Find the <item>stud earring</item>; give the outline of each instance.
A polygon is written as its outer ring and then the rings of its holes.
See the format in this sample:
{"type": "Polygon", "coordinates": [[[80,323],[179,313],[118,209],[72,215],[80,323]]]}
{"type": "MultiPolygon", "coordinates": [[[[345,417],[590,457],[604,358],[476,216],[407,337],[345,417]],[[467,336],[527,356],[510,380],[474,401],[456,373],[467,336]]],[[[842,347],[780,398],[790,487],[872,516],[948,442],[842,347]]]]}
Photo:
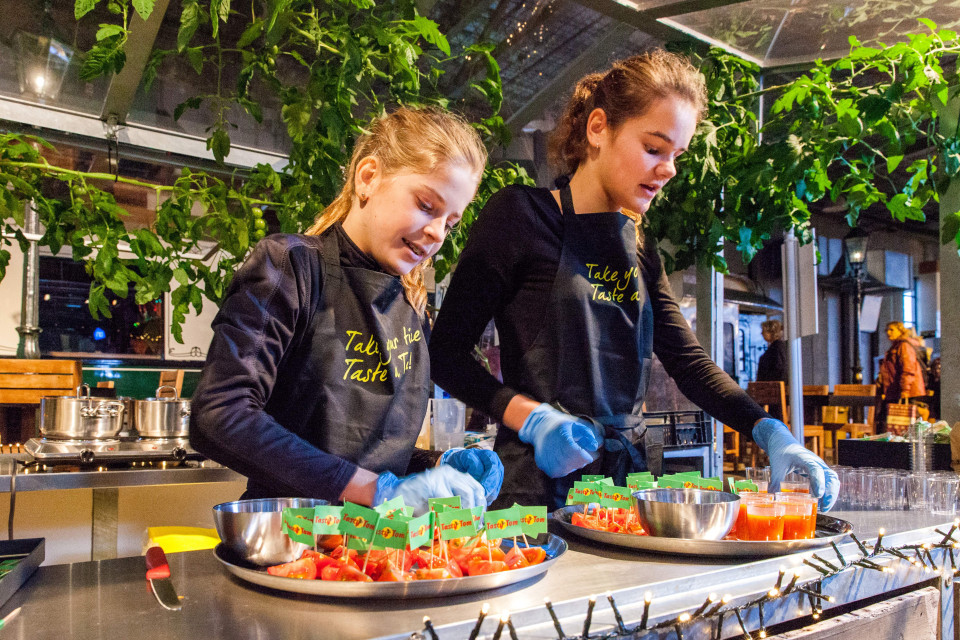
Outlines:
{"type": "Polygon", "coordinates": [[[367,196],[366,193],[360,193],[359,195],[359,199],[361,204],[365,204],[367,200],[367,196]]]}

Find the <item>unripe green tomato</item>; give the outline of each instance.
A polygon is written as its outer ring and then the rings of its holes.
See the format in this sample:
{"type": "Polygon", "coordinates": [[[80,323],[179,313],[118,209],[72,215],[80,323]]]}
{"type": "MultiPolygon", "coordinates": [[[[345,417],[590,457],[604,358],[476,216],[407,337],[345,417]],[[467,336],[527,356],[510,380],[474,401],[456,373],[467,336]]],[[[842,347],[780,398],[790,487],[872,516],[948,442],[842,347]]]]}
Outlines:
{"type": "Polygon", "coordinates": [[[265,231],[261,230],[256,230],[253,235],[254,239],[259,241],[265,237],[265,231]]]}
{"type": "Polygon", "coordinates": [[[254,228],[258,231],[263,231],[266,229],[266,225],[265,221],[261,218],[254,219],[254,228]]]}
{"type": "Polygon", "coordinates": [[[274,45],[269,48],[269,53],[275,56],[279,53],[279,49],[277,45],[274,45]]]}
{"type": "Polygon", "coordinates": [[[517,179],[518,175],[517,171],[511,168],[506,170],[505,177],[506,181],[511,182],[511,183],[517,179]]]}
{"type": "Polygon", "coordinates": [[[263,217],[263,211],[257,208],[255,208],[251,211],[253,212],[252,214],[254,218],[258,218],[258,219],[263,217]]]}

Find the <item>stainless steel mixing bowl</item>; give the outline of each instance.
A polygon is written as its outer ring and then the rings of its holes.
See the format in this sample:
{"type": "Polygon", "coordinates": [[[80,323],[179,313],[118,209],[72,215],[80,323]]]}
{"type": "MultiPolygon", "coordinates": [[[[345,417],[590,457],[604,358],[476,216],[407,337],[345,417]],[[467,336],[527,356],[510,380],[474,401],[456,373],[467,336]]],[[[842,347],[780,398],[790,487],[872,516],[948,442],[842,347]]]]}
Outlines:
{"type": "Polygon", "coordinates": [[[734,494],[711,490],[659,488],[637,491],[633,495],[636,499],[639,518],[644,529],[652,536],[691,539],[720,540],[726,536],[735,524],[739,511],[740,498],[734,494]]]}
{"type": "Polygon", "coordinates": [[[263,566],[279,564],[297,559],[309,545],[295,542],[282,532],[282,509],[287,508],[303,508],[329,504],[326,500],[302,498],[269,498],[234,501],[220,504],[213,507],[215,525],[222,542],[237,556],[249,562],[263,566]]]}

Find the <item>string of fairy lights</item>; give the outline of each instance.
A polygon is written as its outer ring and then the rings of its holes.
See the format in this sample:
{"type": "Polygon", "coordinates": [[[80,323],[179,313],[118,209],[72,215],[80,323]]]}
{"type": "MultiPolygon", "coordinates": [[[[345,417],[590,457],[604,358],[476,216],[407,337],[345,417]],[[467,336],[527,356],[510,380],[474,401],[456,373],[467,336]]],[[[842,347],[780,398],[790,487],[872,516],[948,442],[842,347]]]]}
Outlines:
{"type": "MultiPolygon", "coordinates": [[[[877,562],[883,555],[929,572],[939,572],[947,567],[938,567],[932,551],[943,550],[949,559],[951,575],[958,576],[956,553],[960,546],[958,530],[960,519],[956,519],[948,531],[933,529],[942,539],[938,542],[913,543],[892,547],[882,546],[885,529],[880,529],[875,542],[862,542],[853,533],[849,534],[859,551],[860,556],[850,559],[845,557],[835,542],[831,542],[834,559],[815,553],[803,559],[803,563],[821,575],[811,580],[800,581],[801,571],[794,570],[789,580],[784,583],[788,571],[780,569],[773,587],[758,597],[740,605],[731,605],[734,596],[711,594],[693,611],[686,611],[673,618],[649,624],[653,595],[646,592],[640,623],[633,627],[626,626],[612,594],[605,596],[612,610],[616,624],[615,628],[591,635],[592,618],[597,599],[594,595],[589,598],[582,628],[572,635],[564,629],[549,599],[544,600],[558,640],[612,640],[625,637],[642,638],[646,634],[666,630],[674,630],[677,640],[684,640],[684,632],[693,622],[714,621],[713,640],[721,640],[725,621],[735,616],[744,640],[756,640],[768,637],[763,607],[789,596],[806,597],[813,619],[818,620],[823,612],[822,602],[834,603],[835,597],[824,593],[825,582],[843,572],[861,570],[895,573],[895,569],[877,562]],[[757,611],[758,627],[750,631],[745,622],[745,614],[754,607],[757,611]]],[[[491,640],[502,640],[505,632],[512,640],[520,640],[509,613],[502,612],[491,640]]],[[[429,617],[424,616],[424,629],[411,635],[411,640],[441,640],[429,617]]],[[[489,604],[484,603],[467,640],[477,640],[485,619],[489,613],[489,604]]]]}

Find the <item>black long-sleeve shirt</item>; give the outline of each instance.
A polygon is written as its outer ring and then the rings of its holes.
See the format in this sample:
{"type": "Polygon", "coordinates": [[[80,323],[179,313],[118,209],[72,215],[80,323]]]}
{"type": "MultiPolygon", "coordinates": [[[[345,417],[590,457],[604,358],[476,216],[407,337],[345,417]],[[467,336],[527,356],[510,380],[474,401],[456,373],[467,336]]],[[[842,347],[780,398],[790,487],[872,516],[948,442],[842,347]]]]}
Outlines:
{"type": "MultiPolygon", "coordinates": [[[[521,360],[543,327],[562,248],[562,213],[549,189],[510,186],[492,196],[471,230],[470,238],[460,258],[431,335],[430,346],[432,378],[439,386],[464,402],[500,420],[507,405],[517,393],[521,360]],[[472,356],[473,348],[490,318],[494,317],[500,338],[502,383],[495,379],[472,356]]],[[[648,239],[638,251],[638,264],[652,304],[654,315],[654,351],[683,394],[709,414],[749,437],[756,421],[769,416],[736,383],[711,360],[693,335],[673,296],[654,242],[648,239]]]]}
{"type": "MultiPolygon", "coordinates": [[[[314,424],[283,424],[270,412],[269,403],[277,388],[289,394],[290,385],[295,385],[299,375],[297,351],[320,302],[324,284],[323,259],[318,236],[273,235],[261,240],[233,279],[213,325],[214,335],[198,386],[192,398],[190,440],[194,449],[250,478],[250,488],[281,495],[337,500],[358,467],[352,462],[322,450],[309,441],[314,424]]],[[[381,270],[375,261],[357,248],[338,224],[329,231],[338,234],[342,266],[381,270]]],[[[435,463],[438,456],[433,452],[415,451],[407,472],[419,471],[435,463]]]]}

